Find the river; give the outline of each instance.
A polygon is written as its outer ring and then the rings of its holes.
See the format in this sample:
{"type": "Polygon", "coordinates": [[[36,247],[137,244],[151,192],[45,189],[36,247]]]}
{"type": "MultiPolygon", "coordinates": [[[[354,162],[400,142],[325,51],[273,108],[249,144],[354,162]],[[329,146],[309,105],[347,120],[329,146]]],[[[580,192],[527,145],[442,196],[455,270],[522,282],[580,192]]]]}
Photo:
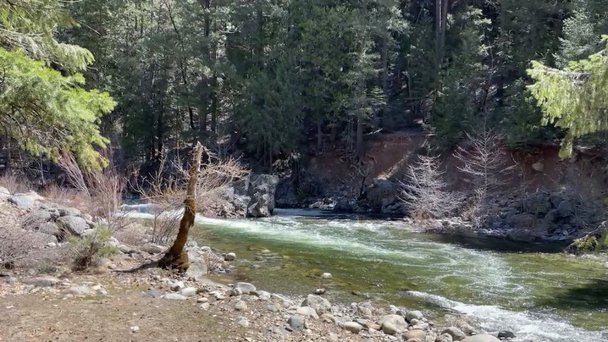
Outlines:
{"type": "Polygon", "coordinates": [[[278,210],[276,216],[270,218],[233,220],[199,218],[191,234],[198,242],[224,252],[235,252],[237,256],[237,271],[231,277],[252,282],[259,287],[270,291],[299,294],[306,294],[319,287],[327,287],[329,296],[348,302],[370,299],[425,311],[439,321],[447,312],[466,314],[480,327],[488,331],[508,330],[515,333],[518,341],[608,341],[608,268],[601,259],[575,257],[556,252],[561,246],[540,246],[485,239],[458,239],[419,232],[403,222],[330,215],[308,210],[278,210]],[[327,281],[319,276],[324,272],[329,272],[334,276],[327,281]]]}

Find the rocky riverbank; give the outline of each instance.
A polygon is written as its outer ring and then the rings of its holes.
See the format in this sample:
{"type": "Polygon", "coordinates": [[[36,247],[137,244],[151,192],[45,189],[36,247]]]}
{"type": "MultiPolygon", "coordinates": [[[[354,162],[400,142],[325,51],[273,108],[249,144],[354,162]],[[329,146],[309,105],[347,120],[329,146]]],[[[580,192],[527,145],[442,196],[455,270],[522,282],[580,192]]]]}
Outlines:
{"type": "MultiPolygon", "coordinates": [[[[127,234],[117,232],[107,242],[116,253],[100,259],[96,265],[84,272],[72,272],[69,250],[71,241],[85,238],[95,231],[96,222],[87,214],[76,209],[53,203],[34,193],[11,194],[3,189],[0,207],[3,223],[2,229],[15,228],[21,243],[31,249],[18,263],[6,262],[15,255],[4,254],[2,262],[4,269],[0,274],[0,305],[12,314],[0,316],[0,325],[7,328],[0,331],[0,338],[8,340],[128,339],[135,340],[228,340],[232,339],[252,341],[352,340],[432,342],[465,341],[499,341],[498,337],[511,338],[509,332],[491,332],[487,334],[471,326],[464,317],[454,316],[447,320],[453,324],[439,326],[414,308],[403,308],[366,301],[349,304],[330,302],[323,289],[311,289],[311,294],[301,297],[263,291],[246,282],[221,283],[210,280],[213,274],[224,274],[225,279],[232,279],[232,262],[238,257],[233,253],[219,254],[208,247],[200,247],[192,241],[186,246],[192,265],[186,274],[175,274],[153,267],[134,272],[122,272],[156,260],[166,248],[147,241],[145,232],[138,240],[127,234]],[[87,325],[83,319],[95,322],[87,325]]],[[[146,229],[135,224],[128,229],[146,229]]],[[[331,278],[331,274],[324,273],[321,278],[331,278]]]]}

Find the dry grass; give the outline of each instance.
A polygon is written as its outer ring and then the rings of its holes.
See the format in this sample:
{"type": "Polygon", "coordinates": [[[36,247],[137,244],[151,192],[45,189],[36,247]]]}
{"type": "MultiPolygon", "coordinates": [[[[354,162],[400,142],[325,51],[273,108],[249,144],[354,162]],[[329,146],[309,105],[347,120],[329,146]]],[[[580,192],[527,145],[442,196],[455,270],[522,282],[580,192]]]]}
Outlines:
{"type": "Polygon", "coordinates": [[[0,176],[0,186],[4,187],[9,190],[12,194],[26,192],[32,189],[32,184],[24,177],[19,177],[12,173],[8,173],[0,176]]]}

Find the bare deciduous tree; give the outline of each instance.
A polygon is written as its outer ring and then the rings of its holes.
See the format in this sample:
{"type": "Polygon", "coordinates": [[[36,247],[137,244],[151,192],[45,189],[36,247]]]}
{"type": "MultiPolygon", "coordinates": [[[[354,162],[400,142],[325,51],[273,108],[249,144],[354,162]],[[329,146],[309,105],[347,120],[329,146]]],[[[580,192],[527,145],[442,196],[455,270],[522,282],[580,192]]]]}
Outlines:
{"type": "Polygon", "coordinates": [[[487,204],[488,196],[499,189],[504,185],[508,175],[513,169],[513,165],[509,165],[507,156],[501,145],[502,140],[500,136],[491,130],[483,129],[480,133],[473,135],[467,133],[467,138],[464,144],[458,146],[453,156],[461,162],[458,168],[465,176],[466,181],[472,185],[475,196],[472,206],[472,219],[477,223],[481,222],[483,218],[487,213],[487,204]]]}
{"type": "Polygon", "coordinates": [[[450,216],[460,204],[460,199],[458,195],[452,192],[447,189],[447,183],[444,179],[444,172],[440,170],[440,165],[439,158],[435,156],[421,156],[418,156],[418,162],[414,165],[409,166],[406,176],[407,180],[402,183],[402,198],[411,212],[412,217],[419,220],[434,219],[450,216]]]}

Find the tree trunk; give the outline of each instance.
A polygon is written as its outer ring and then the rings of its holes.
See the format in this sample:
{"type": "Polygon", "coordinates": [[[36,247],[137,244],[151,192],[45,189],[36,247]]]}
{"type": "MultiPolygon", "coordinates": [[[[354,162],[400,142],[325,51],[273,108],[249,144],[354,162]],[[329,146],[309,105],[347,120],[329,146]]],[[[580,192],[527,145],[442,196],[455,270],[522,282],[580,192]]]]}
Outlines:
{"type": "Polygon", "coordinates": [[[439,68],[443,60],[445,52],[445,37],[447,26],[447,17],[449,2],[449,0],[435,0],[436,19],[435,17],[436,51],[437,67],[439,68]]]}
{"type": "Polygon", "coordinates": [[[356,120],[357,120],[356,133],[356,156],[358,160],[361,160],[363,156],[363,125],[362,120],[359,116],[356,120]]]}
{"type": "Polygon", "coordinates": [[[184,212],[176,239],[171,247],[159,262],[159,267],[176,269],[181,271],[185,271],[189,268],[188,254],[183,250],[188,238],[189,229],[194,225],[196,210],[196,187],[203,149],[201,144],[197,143],[193,150],[192,163],[189,172],[189,181],[188,181],[184,212]]]}

